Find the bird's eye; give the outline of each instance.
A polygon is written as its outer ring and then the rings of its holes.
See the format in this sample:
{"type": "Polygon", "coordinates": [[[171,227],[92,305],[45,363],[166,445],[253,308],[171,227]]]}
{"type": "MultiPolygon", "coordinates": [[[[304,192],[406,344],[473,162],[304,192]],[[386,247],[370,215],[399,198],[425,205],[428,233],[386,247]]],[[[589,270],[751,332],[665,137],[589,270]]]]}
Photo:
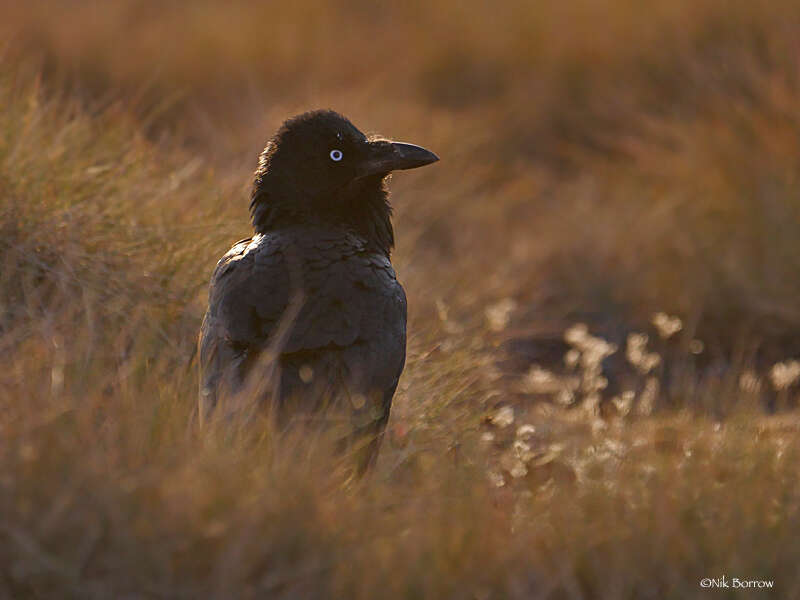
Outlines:
{"type": "Polygon", "coordinates": [[[341,161],[343,157],[343,152],[337,149],[331,150],[331,151],[329,155],[332,160],[336,162],[341,161]]]}

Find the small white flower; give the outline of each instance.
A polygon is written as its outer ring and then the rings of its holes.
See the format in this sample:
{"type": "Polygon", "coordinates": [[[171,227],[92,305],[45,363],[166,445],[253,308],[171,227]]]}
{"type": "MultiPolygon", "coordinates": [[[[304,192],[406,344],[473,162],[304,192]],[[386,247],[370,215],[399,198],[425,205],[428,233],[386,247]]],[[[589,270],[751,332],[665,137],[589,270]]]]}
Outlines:
{"type": "Polygon", "coordinates": [[[573,393],[568,389],[561,389],[556,395],[555,402],[563,406],[569,406],[574,402],[575,398],[573,393]]]}
{"type": "Polygon", "coordinates": [[[511,298],[505,298],[485,309],[485,314],[489,327],[493,331],[503,331],[509,324],[512,311],[516,308],[516,302],[511,298]]]}
{"type": "Polygon", "coordinates": [[[523,424],[517,429],[516,433],[516,437],[520,439],[526,439],[531,436],[535,433],[535,427],[530,424],[523,424]]]}
{"type": "Polygon", "coordinates": [[[299,376],[302,382],[308,384],[313,380],[314,374],[313,368],[311,366],[306,364],[301,366],[299,370],[299,376]]]}
{"type": "Polygon", "coordinates": [[[654,314],[651,321],[658,331],[659,334],[662,338],[667,339],[681,330],[683,325],[681,319],[676,316],[670,316],[663,312],[654,314]]]}
{"type": "Polygon", "coordinates": [[[497,471],[492,470],[487,472],[487,475],[490,482],[494,487],[502,487],[505,485],[505,481],[503,475],[497,471]]]}
{"type": "Polygon", "coordinates": [[[567,343],[576,346],[583,342],[588,335],[588,328],[586,324],[582,323],[579,323],[572,326],[565,331],[564,338],[567,343]]]}
{"type": "Polygon", "coordinates": [[[580,359],[580,351],[573,348],[566,353],[564,357],[564,361],[567,367],[574,368],[578,363],[580,359]]]}
{"type": "Polygon", "coordinates": [[[514,421],[515,416],[513,407],[509,406],[504,406],[497,410],[490,420],[495,425],[502,428],[506,427],[512,424],[514,421]]]}
{"type": "Polygon", "coordinates": [[[648,377],[643,390],[639,398],[639,403],[637,407],[638,414],[645,416],[649,416],[653,411],[655,407],[655,403],[659,390],[659,381],[654,377],[648,377]]]}
{"type": "Polygon", "coordinates": [[[626,357],[629,363],[636,367],[641,373],[646,374],[651,371],[661,363],[661,357],[656,353],[647,352],[648,335],[644,334],[636,333],[630,333],[627,338],[626,357]]]}
{"type": "Polygon", "coordinates": [[[524,378],[522,386],[525,392],[530,393],[538,394],[556,393],[562,386],[558,378],[551,372],[539,366],[534,364],[530,368],[524,378]]]}
{"type": "Polygon", "coordinates": [[[522,461],[517,461],[512,467],[509,472],[513,478],[518,478],[523,477],[529,472],[526,466],[522,461]]]}
{"type": "Polygon", "coordinates": [[[794,360],[774,364],[770,371],[769,376],[775,390],[783,390],[793,385],[800,376],[800,361],[794,360]]]}
{"type": "Polygon", "coordinates": [[[629,413],[636,395],[631,389],[623,392],[618,396],[612,397],[612,402],[621,416],[625,416],[629,413]]]}
{"type": "Polygon", "coordinates": [[[517,458],[523,462],[527,462],[531,460],[534,455],[529,444],[521,440],[516,440],[513,445],[513,448],[517,458]]]}

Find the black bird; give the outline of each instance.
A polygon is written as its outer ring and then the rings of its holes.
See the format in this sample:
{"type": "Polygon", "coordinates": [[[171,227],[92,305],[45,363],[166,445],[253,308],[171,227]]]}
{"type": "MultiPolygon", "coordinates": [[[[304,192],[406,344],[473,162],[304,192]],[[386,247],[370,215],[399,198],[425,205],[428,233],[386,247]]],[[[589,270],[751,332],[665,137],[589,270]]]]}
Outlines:
{"type": "Polygon", "coordinates": [[[236,243],[218,263],[211,279],[208,308],[200,333],[200,412],[201,422],[220,404],[235,405],[227,399],[249,394],[273,408],[281,423],[300,418],[344,424],[348,444],[358,441],[362,469],[369,465],[377,454],[393,396],[405,361],[406,333],[406,297],[389,260],[394,241],[386,178],[393,170],[417,168],[439,160],[434,153],[415,145],[368,138],[347,119],[332,111],[312,111],[287,120],[268,143],[260,156],[251,196],[250,210],[255,236],[236,243]]]}

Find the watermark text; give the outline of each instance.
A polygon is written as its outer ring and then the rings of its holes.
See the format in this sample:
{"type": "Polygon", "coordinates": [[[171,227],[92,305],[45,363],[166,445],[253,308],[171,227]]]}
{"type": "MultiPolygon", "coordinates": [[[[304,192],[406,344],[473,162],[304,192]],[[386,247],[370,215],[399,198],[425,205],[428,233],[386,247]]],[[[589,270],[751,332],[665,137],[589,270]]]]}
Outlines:
{"type": "Polygon", "coordinates": [[[743,579],[736,577],[730,577],[724,576],[709,578],[702,578],[699,583],[701,588],[740,589],[770,589],[774,587],[774,580],[743,579]]]}

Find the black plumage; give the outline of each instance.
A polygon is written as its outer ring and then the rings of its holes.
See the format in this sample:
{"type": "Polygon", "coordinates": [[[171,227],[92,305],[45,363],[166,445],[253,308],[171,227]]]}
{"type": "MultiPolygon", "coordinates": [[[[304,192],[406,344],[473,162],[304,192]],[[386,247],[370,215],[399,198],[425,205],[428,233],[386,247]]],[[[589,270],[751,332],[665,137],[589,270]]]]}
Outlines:
{"type": "Polygon", "coordinates": [[[362,444],[362,466],[370,463],[376,455],[405,359],[406,327],[406,297],[389,260],[394,240],[385,178],[393,170],[418,167],[439,160],[433,153],[414,145],[367,138],[345,118],[331,111],[314,111],[288,120],[267,144],[256,171],[250,209],[255,235],[234,245],[218,263],[211,280],[208,309],[200,331],[200,415],[203,420],[221,403],[228,403],[227,411],[235,410],[237,396],[247,395],[271,406],[282,424],[295,418],[318,419],[344,426],[342,438],[362,444]]]}

